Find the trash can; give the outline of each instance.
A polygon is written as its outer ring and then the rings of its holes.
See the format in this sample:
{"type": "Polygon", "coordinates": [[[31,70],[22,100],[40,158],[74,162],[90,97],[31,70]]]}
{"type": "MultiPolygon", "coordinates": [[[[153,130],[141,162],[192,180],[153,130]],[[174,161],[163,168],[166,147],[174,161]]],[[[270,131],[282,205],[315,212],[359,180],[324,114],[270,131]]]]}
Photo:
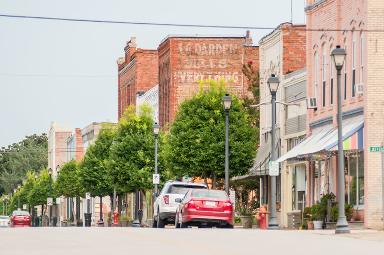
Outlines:
{"type": "Polygon", "coordinates": [[[58,217],[54,216],[56,217],[53,217],[53,221],[52,224],[55,228],[57,225],[58,221],[58,217]]]}
{"type": "Polygon", "coordinates": [[[91,215],[93,214],[89,213],[84,213],[85,227],[90,227],[91,225],[91,215]]]}

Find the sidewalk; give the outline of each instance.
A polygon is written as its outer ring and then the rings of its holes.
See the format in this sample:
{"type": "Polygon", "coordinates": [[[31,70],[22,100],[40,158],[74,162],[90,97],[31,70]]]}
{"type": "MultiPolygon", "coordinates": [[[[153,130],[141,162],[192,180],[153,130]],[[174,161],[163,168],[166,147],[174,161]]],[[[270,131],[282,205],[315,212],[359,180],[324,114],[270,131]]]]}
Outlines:
{"type": "MultiPolygon", "coordinates": [[[[373,230],[369,229],[362,229],[360,230],[351,230],[351,234],[339,234],[336,236],[341,237],[352,238],[361,240],[380,241],[384,242],[384,231],[373,230]]],[[[304,230],[313,234],[322,235],[336,235],[334,230],[304,230]]]]}

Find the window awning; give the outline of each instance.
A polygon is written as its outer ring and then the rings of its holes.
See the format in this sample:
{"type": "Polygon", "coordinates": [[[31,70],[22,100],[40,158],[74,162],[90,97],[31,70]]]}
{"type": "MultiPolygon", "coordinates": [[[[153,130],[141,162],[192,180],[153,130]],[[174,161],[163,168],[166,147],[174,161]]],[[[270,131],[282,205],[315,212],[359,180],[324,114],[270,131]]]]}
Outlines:
{"type": "MultiPolygon", "coordinates": [[[[338,137],[337,128],[328,127],[322,129],[308,137],[303,141],[288,152],[277,160],[278,162],[282,162],[289,159],[299,158],[303,158],[312,154],[325,151],[330,151],[337,150],[337,143],[338,137]]],[[[343,121],[343,146],[344,150],[363,149],[363,134],[364,120],[362,115],[358,117],[353,119],[343,121]]]]}

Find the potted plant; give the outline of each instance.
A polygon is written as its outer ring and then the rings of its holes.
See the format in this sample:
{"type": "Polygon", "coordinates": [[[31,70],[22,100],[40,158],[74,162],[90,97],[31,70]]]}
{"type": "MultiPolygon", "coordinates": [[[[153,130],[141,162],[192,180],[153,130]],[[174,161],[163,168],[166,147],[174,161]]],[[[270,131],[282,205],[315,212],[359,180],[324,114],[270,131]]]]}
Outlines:
{"type": "Polygon", "coordinates": [[[246,229],[252,228],[252,227],[253,219],[252,221],[253,215],[253,211],[249,208],[246,206],[245,206],[240,209],[240,220],[243,228],[248,228],[246,229]]]}
{"type": "Polygon", "coordinates": [[[322,205],[320,204],[316,204],[311,207],[311,219],[313,222],[314,230],[318,230],[322,229],[324,216],[324,209],[322,205]]]}
{"type": "Polygon", "coordinates": [[[122,227],[127,227],[130,221],[130,217],[126,215],[121,215],[119,218],[119,225],[122,227]]]}
{"type": "Polygon", "coordinates": [[[303,213],[303,225],[302,229],[314,230],[313,222],[311,217],[312,215],[311,211],[311,207],[305,207],[303,213]]]}

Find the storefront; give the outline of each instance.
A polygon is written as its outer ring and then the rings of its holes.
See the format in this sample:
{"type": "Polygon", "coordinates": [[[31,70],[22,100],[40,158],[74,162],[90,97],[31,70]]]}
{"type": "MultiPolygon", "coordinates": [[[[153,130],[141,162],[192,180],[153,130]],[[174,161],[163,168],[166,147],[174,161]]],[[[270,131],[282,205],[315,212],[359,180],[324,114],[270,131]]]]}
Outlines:
{"type": "MultiPolygon", "coordinates": [[[[302,210],[303,206],[309,206],[318,202],[323,195],[331,193],[337,194],[337,129],[328,125],[315,131],[303,141],[277,160],[283,164],[293,164],[289,169],[292,173],[292,208],[302,210]]],[[[343,144],[345,160],[345,201],[354,207],[354,214],[352,220],[359,221],[363,221],[364,199],[364,164],[363,137],[364,121],[362,115],[354,118],[343,121],[343,144]]]]}

